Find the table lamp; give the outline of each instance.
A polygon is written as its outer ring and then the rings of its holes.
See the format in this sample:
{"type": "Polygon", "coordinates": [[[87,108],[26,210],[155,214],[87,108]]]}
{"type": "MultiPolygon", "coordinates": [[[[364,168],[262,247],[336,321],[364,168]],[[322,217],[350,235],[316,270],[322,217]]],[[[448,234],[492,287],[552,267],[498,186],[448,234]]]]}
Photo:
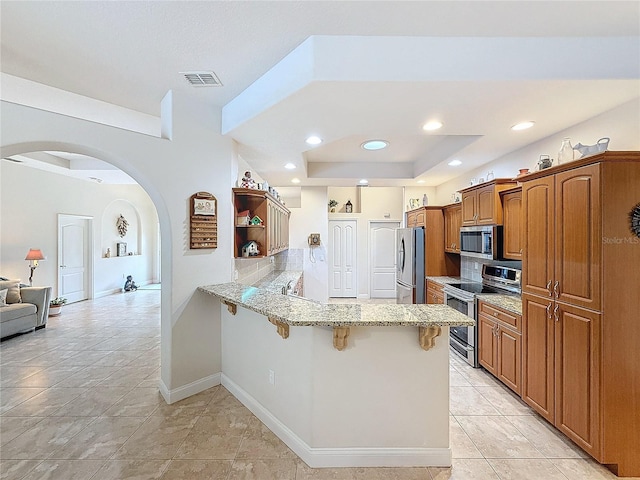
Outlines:
{"type": "Polygon", "coordinates": [[[30,262],[29,267],[30,265],[30,272],[29,283],[32,287],[33,275],[34,271],[38,265],[38,261],[45,259],[40,249],[30,249],[27,254],[28,255],[24,258],[30,262]]]}

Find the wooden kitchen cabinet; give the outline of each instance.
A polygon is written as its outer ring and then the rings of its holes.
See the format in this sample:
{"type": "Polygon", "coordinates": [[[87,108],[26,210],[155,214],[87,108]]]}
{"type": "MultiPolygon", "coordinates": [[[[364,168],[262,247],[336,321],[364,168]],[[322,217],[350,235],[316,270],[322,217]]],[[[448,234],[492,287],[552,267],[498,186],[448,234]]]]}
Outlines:
{"type": "Polygon", "coordinates": [[[443,286],[431,280],[427,280],[426,285],[426,304],[444,304],[444,297],[443,286]]]}
{"type": "Polygon", "coordinates": [[[445,228],[445,237],[444,246],[445,252],[460,254],[460,228],[462,224],[462,206],[460,202],[456,204],[448,205],[443,208],[445,228]]]}
{"type": "Polygon", "coordinates": [[[598,461],[605,464],[619,476],[640,476],[640,374],[640,357],[636,354],[640,338],[640,325],[638,321],[640,282],[640,239],[631,229],[630,213],[638,203],[638,186],[640,182],[640,152],[606,152],[522,176],[523,252],[522,288],[523,292],[522,399],[598,461]]]}
{"type": "Polygon", "coordinates": [[[407,227],[423,227],[425,230],[425,275],[432,276],[459,276],[460,272],[460,261],[459,256],[447,255],[444,250],[445,225],[444,220],[443,207],[437,206],[424,206],[406,212],[406,223],[407,227]]]}
{"type": "Polygon", "coordinates": [[[499,195],[501,191],[511,188],[516,186],[516,182],[510,179],[496,179],[489,182],[469,187],[460,191],[462,196],[462,226],[487,225],[503,225],[503,213],[499,195]]]}
{"type": "Polygon", "coordinates": [[[522,260],[523,247],[522,242],[522,187],[517,188],[504,191],[500,194],[503,212],[503,259],[522,260]]]}
{"type": "Polygon", "coordinates": [[[233,188],[233,192],[235,235],[235,258],[242,258],[242,246],[251,241],[258,243],[259,255],[251,258],[258,258],[273,255],[289,248],[289,210],[266,191],[253,189],[233,188]],[[250,218],[258,216],[264,223],[256,225],[238,225],[238,214],[248,210],[250,218]]]}
{"type": "Polygon", "coordinates": [[[478,353],[480,364],[516,393],[521,394],[521,382],[522,374],[521,369],[522,353],[521,316],[482,301],[478,301],[479,347],[478,353]]]}

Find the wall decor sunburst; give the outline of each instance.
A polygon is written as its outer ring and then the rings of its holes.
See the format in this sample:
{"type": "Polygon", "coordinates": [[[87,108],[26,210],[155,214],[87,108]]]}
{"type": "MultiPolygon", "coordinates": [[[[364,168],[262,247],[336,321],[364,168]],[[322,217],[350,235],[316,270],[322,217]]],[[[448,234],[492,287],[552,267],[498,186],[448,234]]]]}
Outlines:
{"type": "Polygon", "coordinates": [[[638,237],[640,237],[640,203],[638,203],[632,210],[629,214],[631,232],[635,234],[638,237]]]}

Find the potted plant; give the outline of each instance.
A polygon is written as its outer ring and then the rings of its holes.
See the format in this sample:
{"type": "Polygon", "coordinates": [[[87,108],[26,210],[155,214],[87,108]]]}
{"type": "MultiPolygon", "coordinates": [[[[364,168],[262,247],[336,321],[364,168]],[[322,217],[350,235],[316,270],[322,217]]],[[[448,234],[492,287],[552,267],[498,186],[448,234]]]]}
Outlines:
{"type": "Polygon", "coordinates": [[[335,212],[335,208],[338,204],[337,200],[331,199],[328,204],[329,206],[330,212],[333,213],[335,212]]]}
{"type": "Polygon", "coordinates": [[[62,297],[56,297],[50,301],[49,308],[50,306],[49,312],[49,316],[55,316],[60,315],[62,308],[62,307],[66,302],[67,304],[67,299],[62,297]]]}

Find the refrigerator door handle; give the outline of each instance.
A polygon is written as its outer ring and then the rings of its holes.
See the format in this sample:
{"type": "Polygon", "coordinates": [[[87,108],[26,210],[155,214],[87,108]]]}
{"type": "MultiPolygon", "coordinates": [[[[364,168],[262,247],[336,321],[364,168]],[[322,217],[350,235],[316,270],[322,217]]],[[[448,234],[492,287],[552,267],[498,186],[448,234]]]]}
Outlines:
{"type": "Polygon", "coordinates": [[[405,267],[405,246],[404,237],[401,241],[400,258],[400,271],[404,273],[405,267]]]}

